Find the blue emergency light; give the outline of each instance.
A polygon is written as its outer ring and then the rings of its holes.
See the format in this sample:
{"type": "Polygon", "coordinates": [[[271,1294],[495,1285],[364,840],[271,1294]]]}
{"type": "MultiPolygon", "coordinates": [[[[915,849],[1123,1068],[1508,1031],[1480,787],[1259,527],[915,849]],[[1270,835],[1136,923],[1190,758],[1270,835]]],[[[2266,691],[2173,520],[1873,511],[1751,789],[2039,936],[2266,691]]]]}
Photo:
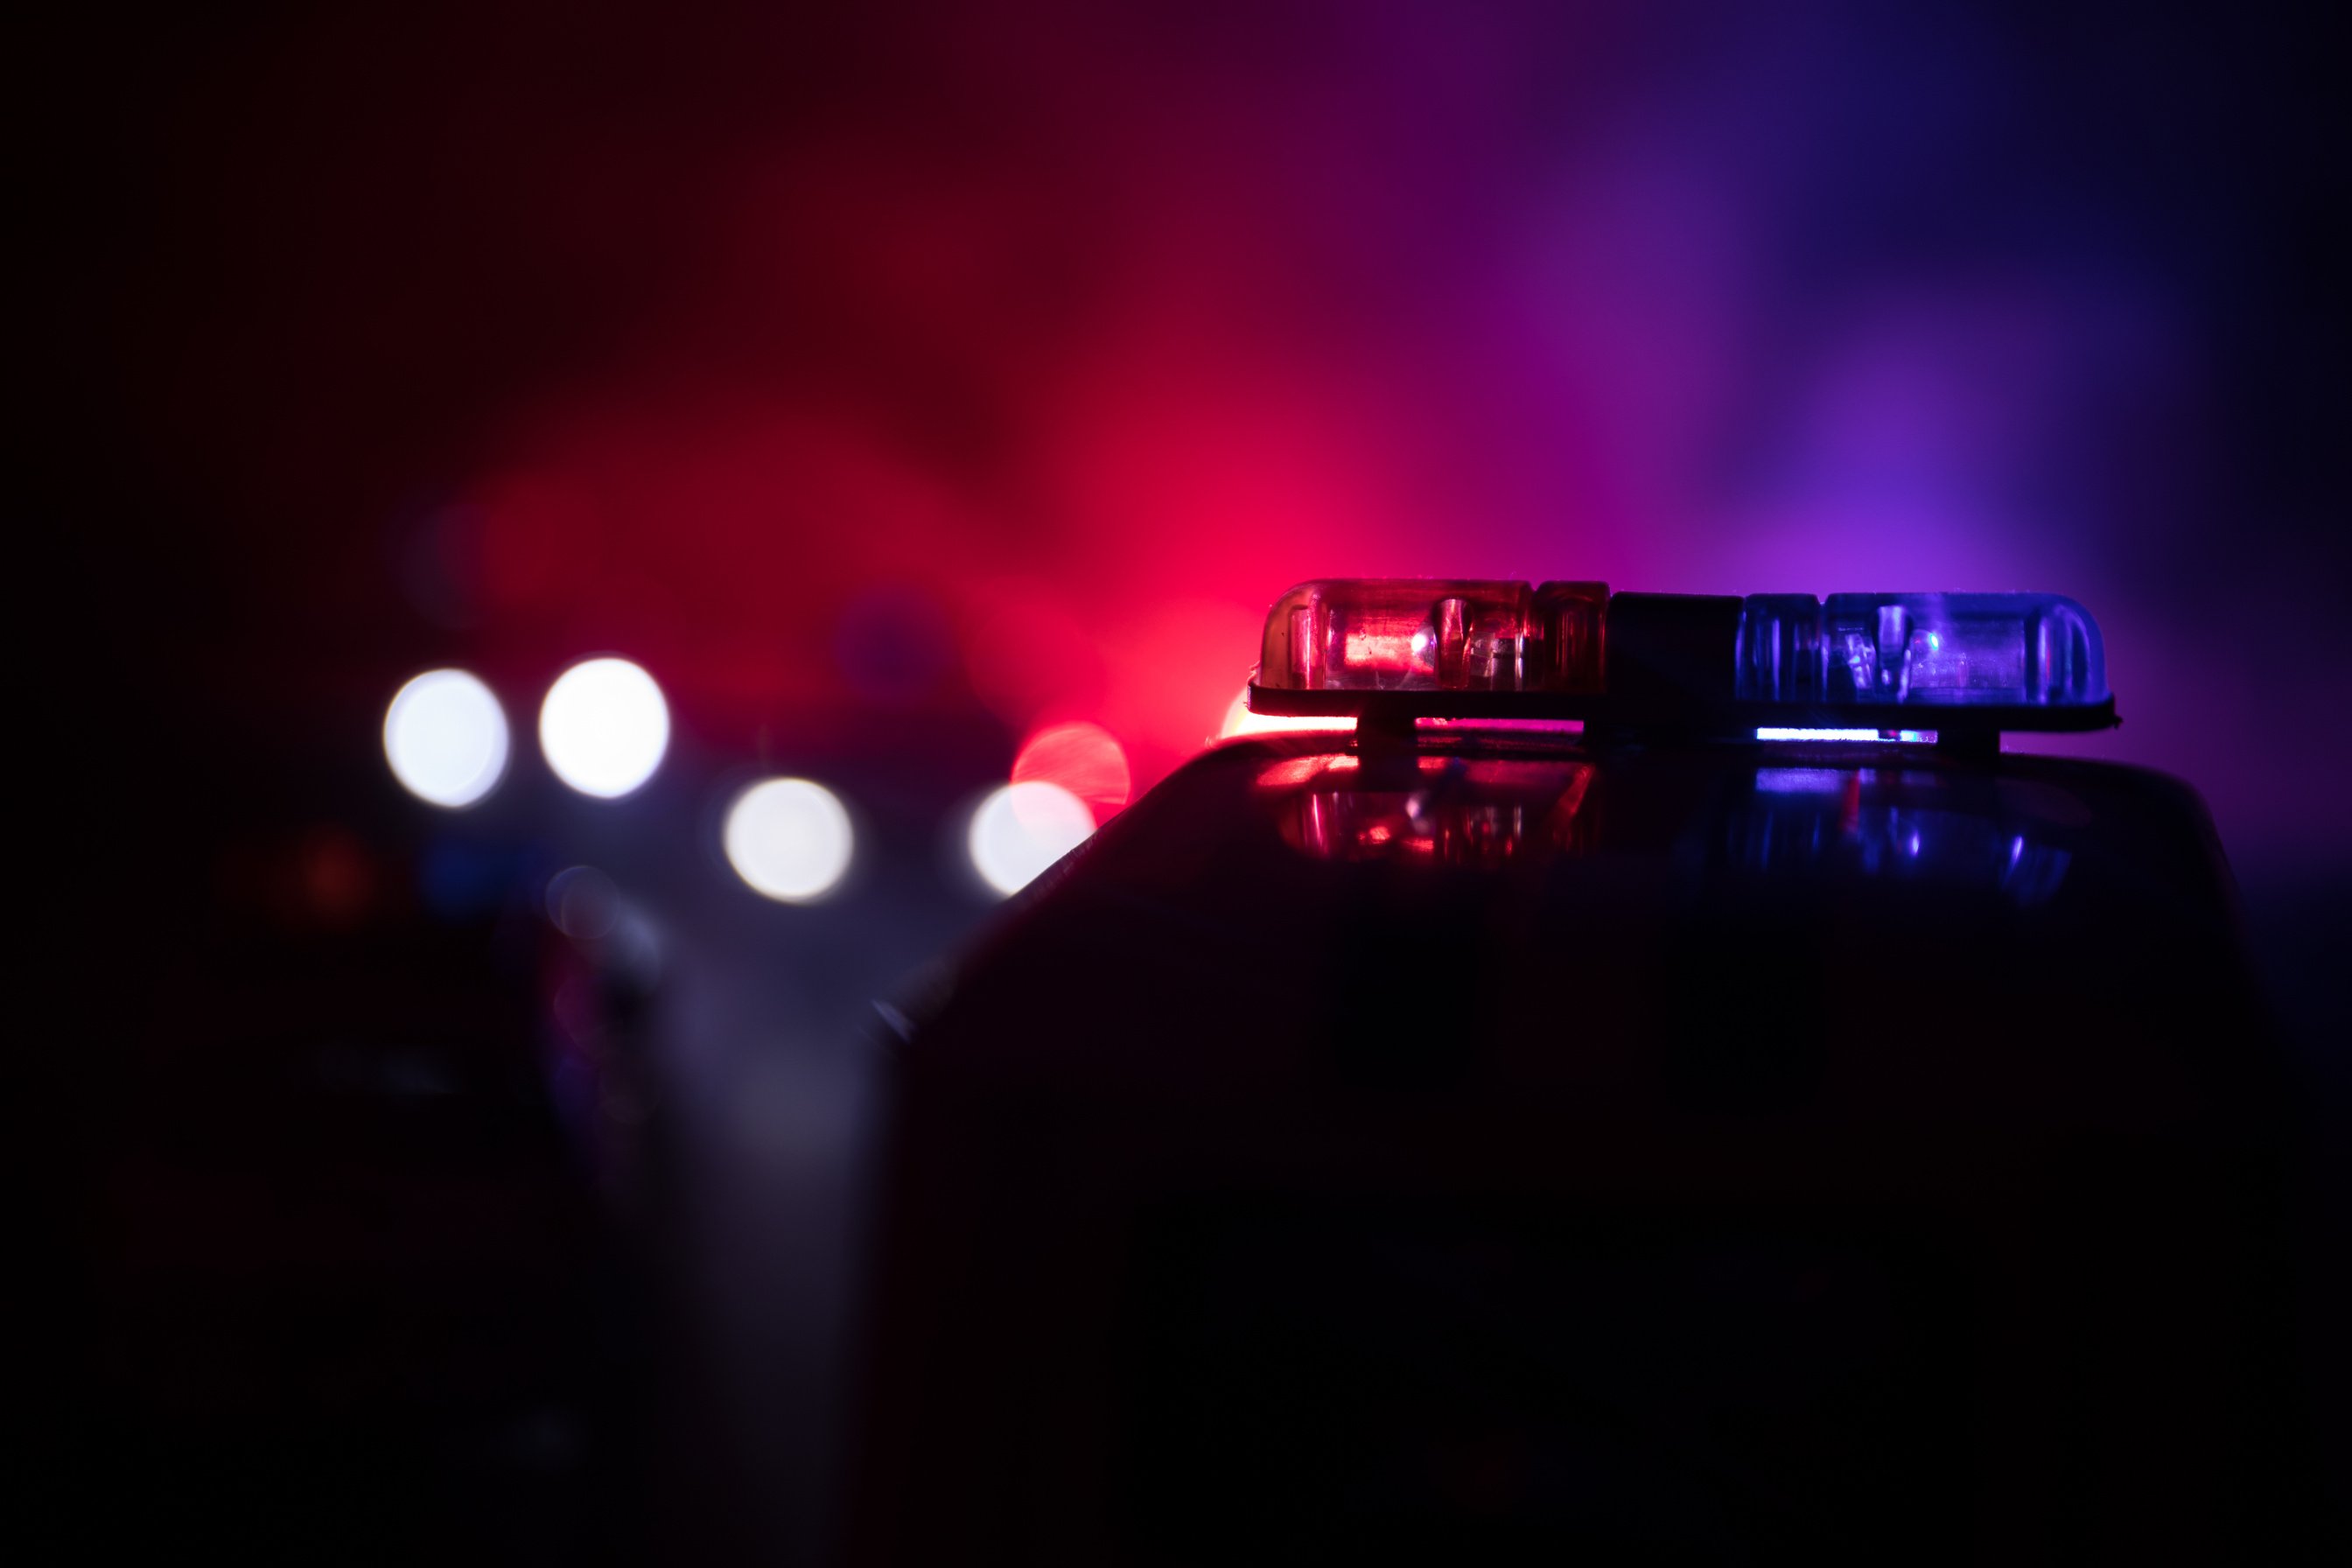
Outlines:
{"type": "Polygon", "coordinates": [[[2001,731],[2084,731],[2116,723],[2097,625],[2074,600],[2049,594],[1906,593],[1717,596],[1611,593],[1604,584],[1401,579],[1331,579],[1301,584],[1270,609],[1248,703],[1255,713],[1350,718],[1378,725],[1423,718],[1576,720],[1590,726],[1749,735],[1760,731],[1847,731],[1892,739],[1931,731],[1948,741],[1995,740],[2001,731]]]}

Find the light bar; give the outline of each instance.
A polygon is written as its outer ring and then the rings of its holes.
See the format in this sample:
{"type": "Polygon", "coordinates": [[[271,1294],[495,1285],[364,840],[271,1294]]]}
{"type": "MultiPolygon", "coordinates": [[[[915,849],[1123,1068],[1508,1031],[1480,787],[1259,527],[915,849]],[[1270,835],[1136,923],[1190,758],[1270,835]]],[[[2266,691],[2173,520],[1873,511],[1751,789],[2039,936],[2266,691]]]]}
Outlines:
{"type": "Polygon", "coordinates": [[[2074,600],[2042,594],[1870,594],[1729,596],[1613,594],[1603,584],[1340,578],[1305,583],[1282,596],[1269,611],[1249,707],[1258,713],[1409,720],[1417,717],[1579,719],[1590,723],[1717,731],[1932,729],[1941,735],[2100,729],[2116,722],[2095,621],[2074,600]]]}
{"type": "Polygon", "coordinates": [[[1933,731],[1906,730],[1796,728],[1779,726],[1759,726],[1753,737],[1760,742],[1868,742],[1889,741],[1909,743],[1931,742],[1937,738],[1933,731]]]}

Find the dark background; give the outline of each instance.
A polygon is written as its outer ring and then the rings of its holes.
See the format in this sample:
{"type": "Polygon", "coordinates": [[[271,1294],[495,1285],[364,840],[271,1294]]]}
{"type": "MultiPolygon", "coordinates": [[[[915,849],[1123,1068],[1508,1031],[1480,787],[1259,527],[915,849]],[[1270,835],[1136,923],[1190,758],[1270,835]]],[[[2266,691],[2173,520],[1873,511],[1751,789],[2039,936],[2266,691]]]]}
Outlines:
{"type": "Polygon", "coordinates": [[[2081,597],[2103,623],[2124,728],[2051,748],[2162,767],[2210,802],[2313,1107],[2344,1125],[2352,816],[2344,807],[2352,531],[2347,526],[2345,60],[2318,13],[2281,6],[1287,5],[594,7],[509,4],[118,9],[49,19],[13,53],[25,421],[15,535],[24,1005],[37,1321],[24,1346],[45,1488],[86,1545],[168,1527],[405,1558],[422,1539],[527,1556],[635,1555],[656,1530],[726,1549],[818,1550],[866,1120],[868,1008],[987,912],[941,844],[1039,722],[1100,722],[1148,785],[1213,733],[1249,666],[1263,605],[1299,577],[1377,572],[1594,578],[1655,591],[2045,588],[2081,597]],[[528,715],[562,666],[604,650],[644,662],[670,695],[679,740],[654,787],[612,806],[565,797],[530,752],[528,715]],[[490,804],[453,816],[409,801],[382,766],[383,705],[410,673],[453,662],[481,671],[518,721],[516,770],[490,804]],[[713,853],[713,803],[761,769],[822,777],[860,814],[858,880],[810,910],[753,900],[713,853]],[[625,906],[616,936],[574,942],[538,913],[548,876],[595,864],[625,906]]]}

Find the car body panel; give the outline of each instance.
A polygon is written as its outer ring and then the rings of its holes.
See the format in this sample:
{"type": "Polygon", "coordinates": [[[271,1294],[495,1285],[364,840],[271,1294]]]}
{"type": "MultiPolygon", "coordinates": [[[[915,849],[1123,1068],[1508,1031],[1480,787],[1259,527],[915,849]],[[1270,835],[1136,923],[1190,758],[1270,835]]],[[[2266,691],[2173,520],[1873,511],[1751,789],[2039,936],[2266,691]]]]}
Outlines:
{"type": "Polygon", "coordinates": [[[2227,868],[2194,794],[2159,774],[2100,764],[1891,744],[1636,743],[1465,724],[1396,737],[1264,736],[1197,757],[1042,880],[924,1005],[896,1061],[897,1110],[876,1262],[854,1548],[860,1561],[1199,1562],[1557,1555],[1753,1562],[1895,1552],[1914,1562],[2246,1544],[2287,1528],[2306,1478],[2278,1351],[2272,1044],[2238,947],[2227,868]]]}

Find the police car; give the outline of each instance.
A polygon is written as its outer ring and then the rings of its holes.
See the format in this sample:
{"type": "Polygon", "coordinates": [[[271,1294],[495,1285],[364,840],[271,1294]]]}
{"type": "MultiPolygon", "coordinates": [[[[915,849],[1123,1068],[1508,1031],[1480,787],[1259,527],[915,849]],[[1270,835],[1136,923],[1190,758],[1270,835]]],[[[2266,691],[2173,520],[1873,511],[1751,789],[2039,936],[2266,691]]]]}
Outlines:
{"type": "Polygon", "coordinates": [[[1260,719],[1299,723],[1204,752],[1030,889],[894,1043],[895,1115],[872,1262],[849,1550],[863,1563],[2279,1561],[2315,1555],[2314,1452],[2297,1403],[2279,1222],[2277,1065],[2234,927],[2230,879],[2204,809],[2184,784],[2138,769],[2001,751],[2002,733],[2100,730],[2116,721],[2098,627],[2077,603],[2048,595],[1906,594],[1705,597],[1609,592],[1602,584],[1381,580],[1307,583],[1273,605],[1249,703],[1260,719]]]}

